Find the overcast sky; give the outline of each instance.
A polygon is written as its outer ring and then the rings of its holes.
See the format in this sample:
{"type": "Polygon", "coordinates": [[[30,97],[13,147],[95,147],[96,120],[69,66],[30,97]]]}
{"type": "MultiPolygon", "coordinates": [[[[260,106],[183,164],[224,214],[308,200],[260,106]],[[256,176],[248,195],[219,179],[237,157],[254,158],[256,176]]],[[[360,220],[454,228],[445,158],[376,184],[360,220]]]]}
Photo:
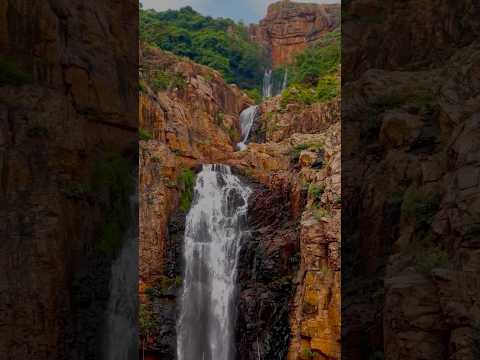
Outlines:
{"type": "MultiPolygon", "coordinates": [[[[157,10],[178,9],[185,6],[191,6],[197,11],[205,15],[209,15],[215,17],[227,17],[236,20],[243,20],[247,23],[258,22],[266,13],[267,6],[277,0],[139,0],[147,9],[153,8],[157,10]]],[[[339,2],[339,0],[311,0],[302,2],[321,3],[326,3],[339,2]]]]}

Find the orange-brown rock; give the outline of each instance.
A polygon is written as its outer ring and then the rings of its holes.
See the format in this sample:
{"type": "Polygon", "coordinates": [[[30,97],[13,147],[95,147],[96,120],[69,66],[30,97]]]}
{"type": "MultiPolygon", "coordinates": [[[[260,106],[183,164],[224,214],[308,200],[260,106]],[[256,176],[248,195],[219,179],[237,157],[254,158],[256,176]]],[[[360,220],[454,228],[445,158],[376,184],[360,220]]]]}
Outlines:
{"type": "Polygon", "coordinates": [[[266,17],[257,25],[252,25],[249,30],[251,39],[265,48],[271,55],[273,68],[283,64],[290,63],[296,55],[327,32],[331,31],[338,27],[340,23],[340,5],[327,5],[300,3],[285,0],[269,5],[266,17]]]}

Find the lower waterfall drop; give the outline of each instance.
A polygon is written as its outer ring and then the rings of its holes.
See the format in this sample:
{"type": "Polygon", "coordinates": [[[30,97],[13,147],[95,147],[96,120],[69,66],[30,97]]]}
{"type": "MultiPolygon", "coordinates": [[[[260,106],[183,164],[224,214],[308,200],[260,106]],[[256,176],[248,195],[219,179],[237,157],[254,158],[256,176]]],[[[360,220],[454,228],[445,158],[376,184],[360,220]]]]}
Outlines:
{"type": "Polygon", "coordinates": [[[234,322],[235,318],[234,299],[236,284],[238,256],[242,237],[244,235],[248,202],[251,192],[250,188],[242,183],[239,178],[231,173],[230,167],[223,165],[205,165],[197,177],[193,203],[186,219],[184,254],[185,267],[182,294],[180,302],[180,314],[177,324],[177,350],[178,360],[231,360],[235,357],[234,338],[234,322]]]}

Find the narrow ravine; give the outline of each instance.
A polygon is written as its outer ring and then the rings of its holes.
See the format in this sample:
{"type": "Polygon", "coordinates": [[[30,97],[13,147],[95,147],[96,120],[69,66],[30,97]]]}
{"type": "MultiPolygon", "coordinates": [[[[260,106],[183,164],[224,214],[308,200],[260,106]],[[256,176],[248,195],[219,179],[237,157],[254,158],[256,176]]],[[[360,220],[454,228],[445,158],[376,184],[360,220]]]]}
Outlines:
{"type": "Polygon", "coordinates": [[[177,352],[178,360],[230,360],[235,357],[234,334],[234,321],[235,317],[234,298],[236,284],[238,257],[242,237],[245,233],[246,216],[249,197],[251,193],[250,188],[242,183],[239,178],[231,173],[231,169],[224,165],[203,165],[202,171],[197,175],[193,203],[186,220],[184,255],[185,266],[179,317],[177,325],[177,352]]]}

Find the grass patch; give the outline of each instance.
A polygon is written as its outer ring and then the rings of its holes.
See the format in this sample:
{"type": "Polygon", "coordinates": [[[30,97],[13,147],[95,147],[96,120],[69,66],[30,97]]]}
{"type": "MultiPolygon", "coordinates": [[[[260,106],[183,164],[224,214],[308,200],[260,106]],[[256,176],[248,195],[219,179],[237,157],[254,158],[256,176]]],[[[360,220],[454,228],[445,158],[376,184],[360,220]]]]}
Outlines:
{"type": "Polygon", "coordinates": [[[139,136],[140,140],[147,141],[152,140],[154,138],[152,134],[148,131],[144,129],[139,129],[139,136]]]}
{"type": "Polygon", "coordinates": [[[322,219],[330,217],[330,213],[326,208],[322,207],[316,207],[315,209],[314,207],[313,214],[314,216],[317,221],[321,221],[322,219]]]}
{"type": "Polygon", "coordinates": [[[0,59],[0,86],[8,85],[19,86],[31,83],[33,80],[31,75],[19,69],[17,65],[12,61],[4,59],[0,59]]]}
{"type": "Polygon", "coordinates": [[[150,83],[154,91],[158,92],[170,90],[174,89],[185,90],[187,86],[187,82],[183,75],[175,73],[160,70],[156,70],[153,74],[152,78],[150,79],[150,83]]]}
{"type": "Polygon", "coordinates": [[[290,154],[292,161],[298,161],[299,158],[302,151],[306,150],[315,151],[315,152],[319,151],[323,149],[323,144],[319,143],[302,143],[304,144],[300,144],[296,145],[291,149],[290,154]]]}
{"type": "Polygon", "coordinates": [[[319,203],[321,200],[321,198],[325,190],[325,186],[323,183],[322,185],[310,184],[308,191],[309,197],[311,197],[315,203],[319,203]]]}
{"type": "Polygon", "coordinates": [[[180,191],[180,205],[179,205],[182,210],[187,211],[190,207],[193,199],[195,182],[196,176],[194,172],[190,169],[183,169],[177,178],[177,185],[180,191]]]}

